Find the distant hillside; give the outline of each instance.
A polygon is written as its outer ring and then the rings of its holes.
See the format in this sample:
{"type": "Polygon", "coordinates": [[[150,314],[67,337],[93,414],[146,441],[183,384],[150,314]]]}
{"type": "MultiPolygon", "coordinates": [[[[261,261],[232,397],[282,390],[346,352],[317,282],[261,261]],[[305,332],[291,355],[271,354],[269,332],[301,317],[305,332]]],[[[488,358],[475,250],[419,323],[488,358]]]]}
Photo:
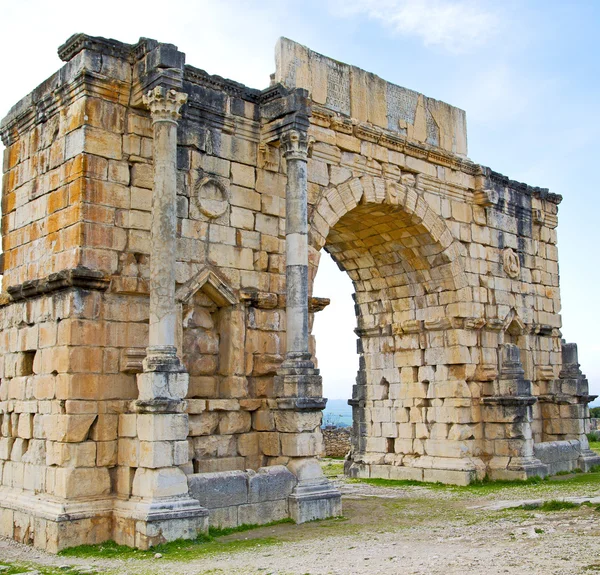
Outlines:
{"type": "Polygon", "coordinates": [[[352,425],[352,409],[348,404],[348,399],[329,399],[323,415],[323,425],[334,425],[342,427],[352,425]]]}

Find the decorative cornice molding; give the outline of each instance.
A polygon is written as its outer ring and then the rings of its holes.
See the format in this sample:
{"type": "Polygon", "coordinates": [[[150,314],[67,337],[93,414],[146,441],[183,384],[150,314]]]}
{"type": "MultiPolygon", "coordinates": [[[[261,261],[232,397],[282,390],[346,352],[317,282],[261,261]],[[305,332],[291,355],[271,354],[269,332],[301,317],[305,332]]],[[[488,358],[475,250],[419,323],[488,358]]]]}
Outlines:
{"type": "Polygon", "coordinates": [[[336,114],[313,103],[311,123],[321,127],[325,127],[344,134],[353,135],[360,140],[372,142],[392,150],[396,151],[437,164],[475,176],[481,174],[483,168],[469,160],[426,144],[415,142],[396,132],[378,127],[366,122],[358,122],[350,118],[336,114]]]}
{"type": "Polygon", "coordinates": [[[85,96],[95,96],[125,105],[129,99],[129,85],[123,82],[107,78],[88,70],[81,70],[70,82],[62,84],[46,93],[38,93],[37,89],[29,96],[30,100],[26,107],[13,108],[0,124],[0,135],[5,146],[12,145],[18,138],[20,133],[27,132],[33,126],[47,121],[61,109],[69,105],[78,98],[85,96]]]}
{"type": "Polygon", "coordinates": [[[82,33],[78,33],[73,35],[63,44],[57,50],[60,59],[65,62],[69,61],[82,50],[87,49],[110,55],[119,58],[129,60],[132,54],[133,45],[120,42],[116,40],[90,36],[82,33]]]}
{"type": "MultiPolygon", "coordinates": [[[[420,159],[474,176],[535,197],[557,204],[562,201],[562,196],[551,193],[545,188],[535,187],[513,180],[484,166],[475,163],[462,157],[433,146],[410,140],[405,136],[393,131],[384,129],[365,122],[359,122],[345,116],[338,115],[327,109],[312,103],[312,111],[311,124],[321,127],[329,128],[337,132],[349,135],[353,135],[360,140],[375,143],[389,149],[420,159]]],[[[484,182],[478,182],[477,186],[482,186],[484,182]]],[[[478,199],[486,204],[484,198],[478,199]]]]}
{"type": "Polygon", "coordinates": [[[186,64],[184,68],[184,81],[218,91],[227,93],[227,94],[244,99],[248,98],[256,101],[260,92],[257,90],[253,90],[240,83],[222,77],[217,75],[211,75],[201,69],[186,64]]]}
{"type": "Polygon", "coordinates": [[[143,102],[150,110],[153,123],[160,122],[176,122],[181,118],[180,109],[187,102],[188,94],[171,89],[167,89],[161,86],[157,86],[143,96],[143,102]]]}
{"type": "Polygon", "coordinates": [[[110,283],[110,278],[106,277],[102,272],[81,267],[65,270],[52,274],[45,278],[25,282],[19,285],[7,287],[7,291],[14,300],[27,299],[48,293],[73,287],[77,287],[91,290],[106,291],[110,283]]]}

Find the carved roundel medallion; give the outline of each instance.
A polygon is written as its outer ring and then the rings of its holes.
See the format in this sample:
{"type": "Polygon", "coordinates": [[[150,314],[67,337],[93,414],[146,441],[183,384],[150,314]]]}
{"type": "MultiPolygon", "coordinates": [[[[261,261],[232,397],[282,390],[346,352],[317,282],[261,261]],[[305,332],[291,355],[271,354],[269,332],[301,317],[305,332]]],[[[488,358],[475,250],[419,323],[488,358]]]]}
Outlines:
{"type": "Polygon", "coordinates": [[[520,271],[520,263],[518,255],[514,252],[512,248],[506,248],[503,253],[503,266],[505,271],[510,278],[515,278],[519,275],[520,271]]]}
{"type": "Polygon", "coordinates": [[[227,187],[220,181],[213,177],[208,176],[199,180],[195,187],[195,201],[200,212],[208,218],[216,218],[224,214],[228,208],[229,200],[229,193],[227,187]]]}

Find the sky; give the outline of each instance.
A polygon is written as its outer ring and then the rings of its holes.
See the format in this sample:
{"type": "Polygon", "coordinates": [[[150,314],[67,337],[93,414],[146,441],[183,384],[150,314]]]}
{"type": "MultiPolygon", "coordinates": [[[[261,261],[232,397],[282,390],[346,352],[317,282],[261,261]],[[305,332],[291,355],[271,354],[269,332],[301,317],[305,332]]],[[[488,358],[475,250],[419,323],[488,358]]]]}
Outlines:
{"type": "MultiPolygon", "coordinates": [[[[0,116],[62,65],[55,51],[72,33],[82,32],[133,43],[143,36],[177,45],[187,56],[187,63],[256,88],[266,88],[274,68],[274,47],[278,36],[286,36],[326,55],[371,71],[387,80],[467,110],[470,158],[512,178],[549,189],[565,197],[559,209],[559,250],[562,300],[563,338],[579,345],[579,360],[590,381],[591,393],[600,394],[600,269],[596,249],[600,248],[598,153],[595,140],[600,132],[600,2],[594,0],[544,1],[530,0],[404,0],[202,1],[121,1],[0,0],[2,89],[0,93],[0,116]]],[[[315,295],[332,298],[332,304],[315,318],[319,363],[324,379],[324,395],[331,398],[349,398],[357,367],[355,324],[350,281],[324,254],[315,287],[315,295]]]]}

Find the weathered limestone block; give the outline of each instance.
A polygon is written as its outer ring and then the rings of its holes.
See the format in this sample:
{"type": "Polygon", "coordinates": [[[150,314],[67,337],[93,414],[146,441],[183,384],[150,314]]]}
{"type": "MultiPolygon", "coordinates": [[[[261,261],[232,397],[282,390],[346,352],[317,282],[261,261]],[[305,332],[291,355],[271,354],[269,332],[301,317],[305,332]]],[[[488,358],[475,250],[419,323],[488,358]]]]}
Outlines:
{"type": "Polygon", "coordinates": [[[188,416],[185,414],[139,414],[137,417],[137,435],[141,441],[154,441],[183,440],[187,438],[188,432],[188,416]]]}
{"type": "Polygon", "coordinates": [[[227,412],[220,416],[218,429],[220,434],[226,435],[231,434],[248,432],[251,427],[251,415],[247,412],[235,412],[227,412]]]}
{"type": "Polygon", "coordinates": [[[110,478],[107,468],[86,467],[88,468],[68,467],[56,468],[55,475],[54,485],[52,493],[57,496],[66,499],[73,499],[98,496],[108,496],[110,493],[110,478]]]}
{"type": "Polygon", "coordinates": [[[296,484],[296,477],[284,466],[273,466],[259,469],[257,473],[249,476],[248,485],[249,503],[258,503],[264,501],[273,501],[286,499],[291,493],[296,484]]]}
{"type": "Polygon", "coordinates": [[[183,472],[177,467],[167,467],[158,469],[138,468],[135,474],[132,487],[132,494],[141,497],[172,497],[180,495],[187,495],[188,491],[187,479],[183,472]]]}
{"type": "Polygon", "coordinates": [[[280,434],[281,446],[281,451],[283,455],[294,457],[301,457],[312,456],[323,452],[322,437],[321,432],[317,433],[284,433],[280,434]]]}
{"type": "Polygon", "coordinates": [[[215,412],[207,412],[189,416],[189,436],[209,435],[215,432],[219,424],[219,414],[215,412]]]}
{"type": "Polygon", "coordinates": [[[47,439],[51,441],[80,443],[86,439],[97,416],[93,414],[87,415],[45,415],[43,421],[44,432],[47,439]]]}
{"type": "Polygon", "coordinates": [[[191,495],[200,502],[200,504],[209,509],[234,506],[247,503],[248,501],[248,479],[246,471],[227,471],[218,473],[205,473],[191,476],[189,480],[189,487],[191,495]]]}
{"type": "Polygon", "coordinates": [[[57,465],[63,467],[67,466],[74,467],[95,467],[96,461],[97,444],[93,441],[87,441],[80,443],[64,443],[49,441],[46,445],[46,465],[57,465]]]}
{"type": "Polygon", "coordinates": [[[278,411],[274,413],[275,425],[276,430],[282,432],[289,433],[309,431],[313,431],[320,426],[322,417],[321,412],[297,412],[285,410],[286,411],[278,411]]]}

